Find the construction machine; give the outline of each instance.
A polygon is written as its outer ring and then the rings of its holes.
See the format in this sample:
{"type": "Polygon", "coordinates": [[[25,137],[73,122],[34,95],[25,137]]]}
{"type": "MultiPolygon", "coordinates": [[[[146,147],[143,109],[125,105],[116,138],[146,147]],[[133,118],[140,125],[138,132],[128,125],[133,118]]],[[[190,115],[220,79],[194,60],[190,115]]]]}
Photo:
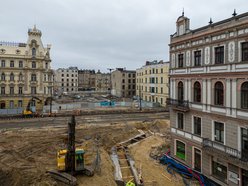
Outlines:
{"type": "Polygon", "coordinates": [[[74,114],[73,116],[72,114],[71,120],[68,124],[68,134],[67,149],[64,149],[58,150],[57,155],[57,170],[48,171],[52,177],[58,180],[71,185],[76,185],[77,180],[73,175],[84,174],[88,176],[93,176],[94,174],[94,166],[89,166],[89,167],[85,165],[85,151],[81,148],[75,148],[75,127],[76,123],[74,114]]]}
{"type": "Polygon", "coordinates": [[[33,112],[31,109],[31,104],[34,100],[38,100],[37,104],[38,102],[38,104],[42,103],[42,100],[37,97],[35,97],[33,96],[29,101],[26,108],[23,112],[23,117],[33,117],[37,115],[37,113],[33,112]]]}

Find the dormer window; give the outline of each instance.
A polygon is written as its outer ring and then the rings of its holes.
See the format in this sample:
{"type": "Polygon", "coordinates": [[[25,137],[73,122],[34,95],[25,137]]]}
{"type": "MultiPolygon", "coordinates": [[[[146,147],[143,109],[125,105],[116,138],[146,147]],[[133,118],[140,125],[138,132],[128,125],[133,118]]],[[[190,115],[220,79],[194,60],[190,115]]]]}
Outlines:
{"type": "Polygon", "coordinates": [[[34,48],[32,48],[32,56],[36,56],[36,49],[34,48]]]}

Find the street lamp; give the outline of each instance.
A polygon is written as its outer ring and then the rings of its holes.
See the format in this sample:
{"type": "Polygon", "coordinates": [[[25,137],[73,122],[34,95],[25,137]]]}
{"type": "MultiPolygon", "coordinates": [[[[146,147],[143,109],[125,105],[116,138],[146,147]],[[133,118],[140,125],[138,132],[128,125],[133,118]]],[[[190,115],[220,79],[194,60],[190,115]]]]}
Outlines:
{"type": "Polygon", "coordinates": [[[112,85],[111,74],[112,70],[115,70],[111,68],[108,68],[106,69],[110,71],[110,94],[111,96],[112,85]]]}

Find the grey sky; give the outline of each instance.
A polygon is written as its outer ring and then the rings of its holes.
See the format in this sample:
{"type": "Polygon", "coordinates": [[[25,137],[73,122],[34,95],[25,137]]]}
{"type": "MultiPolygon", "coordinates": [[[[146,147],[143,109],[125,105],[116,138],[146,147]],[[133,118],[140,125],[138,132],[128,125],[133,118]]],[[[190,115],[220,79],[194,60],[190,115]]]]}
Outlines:
{"type": "Polygon", "coordinates": [[[7,41],[26,42],[28,28],[32,28],[34,24],[42,31],[42,35],[43,45],[52,44],[51,52],[53,68],[76,66],[83,69],[94,69],[104,71],[108,68],[125,67],[128,69],[135,69],[140,67],[144,64],[146,60],[169,60],[169,55],[168,46],[170,37],[175,31],[175,21],[181,14],[184,6],[185,14],[191,21],[191,29],[206,25],[211,16],[214,22],[230,17],[235,7],[238,13],[243,13],[248,11],[248,0],[210,0],[206,1],[194,0],[7,0],[1,0],[0,9],[0,40],[7,41]]]}

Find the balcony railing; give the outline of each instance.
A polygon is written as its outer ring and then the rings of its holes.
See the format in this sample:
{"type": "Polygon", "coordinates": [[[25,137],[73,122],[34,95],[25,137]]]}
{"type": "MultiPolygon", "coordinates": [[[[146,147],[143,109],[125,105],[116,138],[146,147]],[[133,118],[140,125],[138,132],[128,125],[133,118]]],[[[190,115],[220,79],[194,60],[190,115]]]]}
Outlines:
{"type": "Polygon", "coordinates": [[[186,112],[187,111],[189,111],[189,101],[187,100],[180,100],[169,98],[167,98],[166,102],[168,106],[172,106],[173,108],[174,109],[186,112]]]}
{"type": "Polygon", "coordinates": [[[231,156],[240,160],[243,161],[247,162],[248,160],[248,155],[244,153],[243,153],[240,151],[231,147],[229,147],[225,145],[218,142],[212,141],[210,139],[204,138],[203,141],[203,146],[204,148],[208,147],[206,148],[212,148],[210,149],[221,151],[225,153],[226,155],[231,156]]]}

